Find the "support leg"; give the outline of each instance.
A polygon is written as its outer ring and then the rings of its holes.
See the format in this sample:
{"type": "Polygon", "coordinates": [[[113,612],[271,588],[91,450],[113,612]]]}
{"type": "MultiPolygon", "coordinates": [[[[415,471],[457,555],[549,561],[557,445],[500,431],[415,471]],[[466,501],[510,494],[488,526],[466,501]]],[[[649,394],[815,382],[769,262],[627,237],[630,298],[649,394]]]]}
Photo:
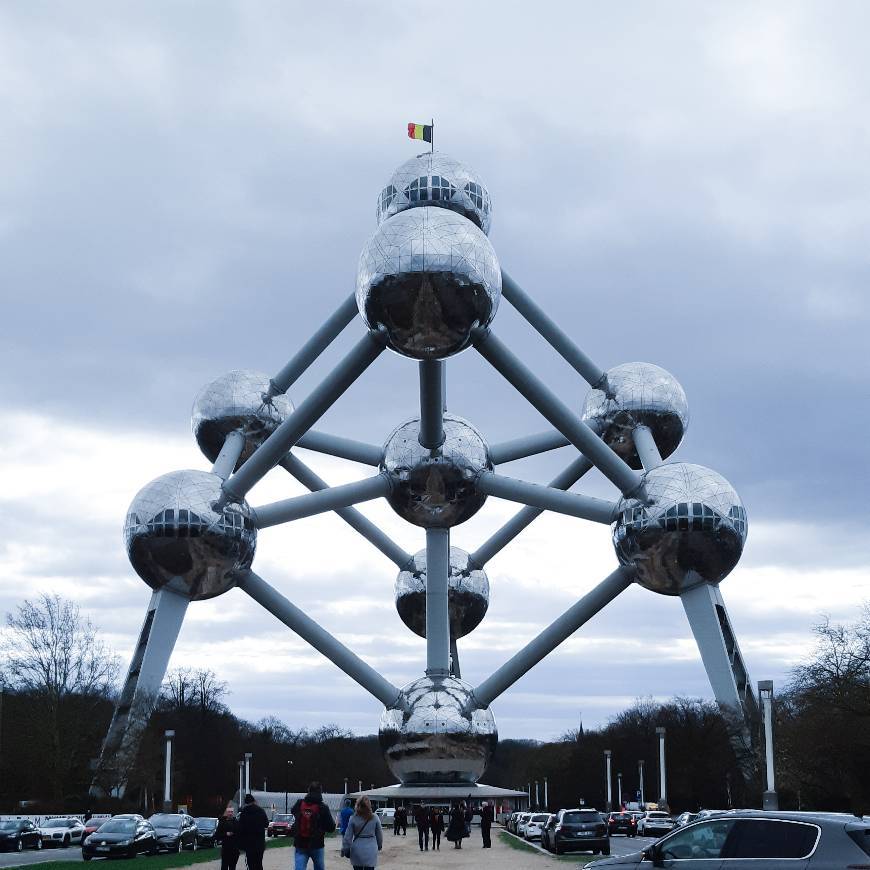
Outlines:
{"type": "Polygon", "coordinates": [[[661,465],[662,459],[653,435],[651,430],[646,425],[638,425],[634,429],[632,434],[636,450],[640,459],[644,471],[649,471],[661,465]]]}
{"type": "Polygon", "coordinates": [[[235,468],[245,444],[245,435],[240,429],[228,434],[212,468],[212,473],[224,480],[228,478],[235,468]]]}
{"type": "Polygon", "coordinates": [[[419,363],[421,415],[419,441],[422,446],[431,450],[435,450],[443,444],[445,437],[443,422],[443,409],[445,401],[444,376],[444,362],[440,360],[424,360],[419,363]]]}
{"type": "Polygon", "coordinates": [[[163,587],[152,595],[121,693],[106,736],[90,792],[94,797],[112,793],[122,798],[126,785],[126,774],[135,759],[140,739],[156,700],[189,603],[187,599],[163,587]]]}
{"type": "Polygon", "coordinates": [[[426,674],[430,676],[443,676],[449,674],[450,634],[448,600],[449,556],[449,529],[426,529],[427,578],[426,583],[426,623],[427,663],[426,674]]]}

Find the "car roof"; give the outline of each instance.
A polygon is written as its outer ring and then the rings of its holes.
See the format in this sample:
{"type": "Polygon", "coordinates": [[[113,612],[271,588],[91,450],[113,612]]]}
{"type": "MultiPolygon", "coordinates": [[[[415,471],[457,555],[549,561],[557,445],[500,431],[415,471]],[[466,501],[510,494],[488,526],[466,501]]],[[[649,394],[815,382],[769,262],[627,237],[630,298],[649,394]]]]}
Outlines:
{"type": "Polygon", "coordinates": [[[812,823],[818,823],[825,822],[838,825],[853,823],[859,828],[870,828],[870,822],[866,821],[861,817],[851,815],[843,813],[803,811],[769,811],[754,809],[717,811],[705,818],[698,819],[694,824],[716,818],[743,818],[766,819],[812,823]]]}

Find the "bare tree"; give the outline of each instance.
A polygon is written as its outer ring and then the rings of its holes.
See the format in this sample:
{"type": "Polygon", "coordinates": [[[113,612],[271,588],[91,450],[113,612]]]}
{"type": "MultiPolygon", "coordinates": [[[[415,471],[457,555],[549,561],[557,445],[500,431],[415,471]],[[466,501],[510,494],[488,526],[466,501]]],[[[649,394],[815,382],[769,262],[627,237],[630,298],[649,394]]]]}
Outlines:
{"type": "Polygon", "coordinates": [[[161,693],[164,709],[180,710],[191,709],[198,709],[203,713],[214,713],[226,711],[223,699],[229,694],[226,682],[219,680],[213,671],[206,669],[176,668],[169,672],[163,682],[161,693]]]}

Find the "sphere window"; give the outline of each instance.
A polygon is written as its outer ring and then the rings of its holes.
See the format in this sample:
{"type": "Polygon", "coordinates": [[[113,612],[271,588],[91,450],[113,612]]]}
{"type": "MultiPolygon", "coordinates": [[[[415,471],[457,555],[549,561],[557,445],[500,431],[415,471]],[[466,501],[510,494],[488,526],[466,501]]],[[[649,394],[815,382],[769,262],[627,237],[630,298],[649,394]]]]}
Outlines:
{"type": "Polygon", "coordinates": [[[438,175],[434,175],[431,179],[431,192],[433,201],[438,201],[449,202],[455,194],[455,188],[448,179],[438,175]]]}
{"type": "Polygon", "coordinates": [[[428,176],[423,176],[412,181],[405,189],[405,194],[410,202],[429,201],[428,176]]]}
{"type": "Polygon", "coordinates": [[[378,218],[382,214],[387,211],[398,193],[398,192],[394,185],[390,184],[381,192],[378,204],[378,218]]]}
{"type": "Polygon", "coordinates": [[[474,205],[480,210],[487,214],[489,210],[489,199],[481,185],[474,182],[470,182],[465,185],[464,189],[474,205]]]}

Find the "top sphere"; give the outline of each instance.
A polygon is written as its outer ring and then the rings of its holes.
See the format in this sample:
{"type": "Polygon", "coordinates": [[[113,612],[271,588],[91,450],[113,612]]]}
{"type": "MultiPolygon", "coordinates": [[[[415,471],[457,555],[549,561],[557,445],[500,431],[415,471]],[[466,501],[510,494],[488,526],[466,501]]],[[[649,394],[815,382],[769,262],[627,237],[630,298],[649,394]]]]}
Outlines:
{"type": "Polygon", "coordinates": [[[582,418],[625,462],[635,469],[642,467],[632,436],[634,427],[645,424],[651,431],[663,460],[677,449],[688,426],[689,416],[686,395],[678,381],[667,371],[656,365],[640,362],[633,362],[616,366],[606,373],[609,397],[604,390],[595,388],[589,391],[585,400],[582,418]]]}
{"type": "Polygon", "coordinates": [[[435,152],[423,154],[408,160],[397,169],[379,195],[377,205],[377,217],[378,223],[404,210],[421,206],[435,206],[455,211],[472,221],[487,235],[490,229],[492,209],[488,190],[476,172],[445,154],[435,152]]]}
{"type": "Polygon", "coordinates": [[[213,506],[222,495],[222,479],[208,472],[187,470],[164,474],[143,487],[133,499],[126,516],[124,535],[128,558],[139,576],[153,589],[167,588],[191,600],[203,600],[222,594],[235,586],[239,573],[250,567],[255,553],[257,531],[253,524],[247,503],[230,504],[217,511],[213,506]]]}
{"type": "Polygon", "coordinates": [[[724,477],[705,467],[687,463],[673,463],[659,466],[644,474],[642,479],[648,502],[623,497],[618,506],[619,517],[613,531],[613,541],[620,563],[635,568],[637,582],[650,590],[674,596],[703,583],[718,584],[739,562],[748,532],[746,512],[737,493],[724,477]]]}
{"type": "Polygon", "coordinates": [[[194,400],[191,419],[192,431],[203,454],[214,463],[227,437],[232,431],[241,430],[245,436],[245,444],[237,464],[241,465],[254,451],[293,411],[293,404],[285,394],[267,399],[270,382],[269,376],[251,370],[233,370],[215,379],[201,389],[194,400]]]}

